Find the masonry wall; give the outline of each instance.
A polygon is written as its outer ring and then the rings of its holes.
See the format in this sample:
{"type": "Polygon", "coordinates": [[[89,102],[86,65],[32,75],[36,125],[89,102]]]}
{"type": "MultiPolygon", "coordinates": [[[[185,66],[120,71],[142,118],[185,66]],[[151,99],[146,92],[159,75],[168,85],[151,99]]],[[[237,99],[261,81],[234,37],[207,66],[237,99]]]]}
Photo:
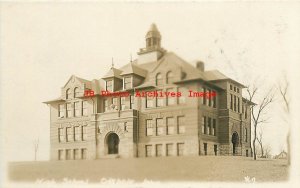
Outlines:
{"type": "MultiPolygon", "coordinates": [[[[80,150],[79,154],[78,159],[95,159],[95,144],[96,146],[95,137],[95,127],[91,124],[90,120],[90,116],[85,116],[65,118],[58,118],[58,106],[59,102],[50,105],[50,112],[51,116],[50,121],[50,160],[63,160],[70,159],[70,160],[74,159],[74,150],[80,150]],[[79,140],[75,139],[74,131],[74,127],[80,127],[82,134],[82,126],[86,127],[86,134],[85,138],[81,135],[79,140]],[[71,133],[73,134],[73,138],[67,140],[67,134],[66,130],[70,127],[72,129],[71,133]],[[59,127],[63,133],[64,140],[59,139],[59,127]],[[69,157],[66,156],[67,150],[71,151],[69,157]],[[59,156],[59,149],[63,154],[61,159],[59,156]],[[82,156],[82,150],[85,150],[85,154],[82,156]]],[[[93,109],[93,105],[90,100],[88,103],[88,114],[91,114],[93,109]]]]}
{"type": "Polygon", "coordinates": [[[108,155],[107,136],[112,133],[116,133],[119,138],[119,151],[118,156],[126,158],[131,157],[136,157],[137,153],[136,140],[136,132],[134,131],[138,125],[136,120],[137,118],[137,112],[134,110],[126,110],[124,111],[118,111],[102,113],[94,115],[96,120],[95,124],[98,130],[97,133],[96,158],[103,158],[108,155]]]}

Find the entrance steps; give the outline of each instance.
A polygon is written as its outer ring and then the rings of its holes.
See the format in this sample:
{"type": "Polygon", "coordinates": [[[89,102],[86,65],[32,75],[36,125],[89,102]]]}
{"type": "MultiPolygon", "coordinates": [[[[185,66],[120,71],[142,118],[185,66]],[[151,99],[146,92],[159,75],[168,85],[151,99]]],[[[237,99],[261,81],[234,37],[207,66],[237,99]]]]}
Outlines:
{"type": "Polygon", "coordinates": [[[107,159],[112,159],[121,157],[117,154],[110,154],[103,156],[100,158],[107,159]]]}

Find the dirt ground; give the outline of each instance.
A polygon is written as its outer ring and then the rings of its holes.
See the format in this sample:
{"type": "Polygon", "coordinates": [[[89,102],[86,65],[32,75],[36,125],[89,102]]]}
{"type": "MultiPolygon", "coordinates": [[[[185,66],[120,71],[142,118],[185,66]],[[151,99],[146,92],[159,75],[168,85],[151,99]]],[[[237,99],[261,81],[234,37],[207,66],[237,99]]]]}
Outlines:
{"type": "Polygon", "coordinates": [[[87,161],[55,161],[33,162],[12,162],[8,164],[8,175],[10,180],[16,182],[24,181],[29,182],[39,179],[61,181],[65,178],[80,180],[87,180],[90,182],[98,182],[103,178],[130,179],[139,182],[145,179],[156,181],[199,181],[203,182],[208,181],[245,181],[245,177],[254,178],[256,182],[275,182],[288,180],[288,168],[286,160],[262,159],[255,161],[251,158],[232,156],[228,157],[222,156],[202,156],[200,157],[172,157],[150,158],[116,159],[103,159],[87,161]]]}

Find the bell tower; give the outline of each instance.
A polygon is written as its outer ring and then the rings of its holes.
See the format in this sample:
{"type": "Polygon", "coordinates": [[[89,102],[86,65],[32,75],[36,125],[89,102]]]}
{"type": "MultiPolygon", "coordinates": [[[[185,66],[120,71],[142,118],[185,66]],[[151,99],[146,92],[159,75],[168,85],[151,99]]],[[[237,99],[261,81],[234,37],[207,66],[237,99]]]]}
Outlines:
{"type": "Polygon", "coordinates": [[[157,28],[155,24],[153,24],[155,23],[151,24],[149,31],[147,33],[145,39],[146,37],[146,48],[151,49],[156,48],[160,48],[161,42],[161,37],[160,33],[157,28]]]}
{"type": "Polygon", "coordinates": [[[166,51],[161,46],[161,35],[155,24],[153,24],[155,23],[151,24],[150,28],[146,34],[145,38],[146,42],[146,46],[145,48],[141,48],[139,52],[138,53],[139,56],[138,61],[140,63],[145,63],[153,61],[157,61],[166,51]]]}

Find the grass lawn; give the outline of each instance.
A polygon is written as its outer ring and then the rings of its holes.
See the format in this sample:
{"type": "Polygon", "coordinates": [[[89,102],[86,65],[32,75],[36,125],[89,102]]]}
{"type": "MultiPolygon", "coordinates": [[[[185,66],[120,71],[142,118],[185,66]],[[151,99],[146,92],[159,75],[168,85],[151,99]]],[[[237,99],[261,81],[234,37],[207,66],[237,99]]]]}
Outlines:
{"type": "Polygon", "coordinates": [[[288,179],[288,168],[286,160],[260,159],[255,161],[251,158],[240,157],[236,156],[201,156],[197,157],[172,157],[150,158],[116,159],[103,159],[87,161],[55,161],[33,162],[12,162],[8,164],[8,171],[9,179],[13,181],[34,181],[38,179],[62,181],[64,178],[80,180],[89,180],[89,182],[98,182],[103,178],[131,179],[139,182],[145,179],[156,181],[244,181],[244,177],[248,176],[252,178],[255,177],[256,182],[269,181],[284,181],[288,179]]]}

